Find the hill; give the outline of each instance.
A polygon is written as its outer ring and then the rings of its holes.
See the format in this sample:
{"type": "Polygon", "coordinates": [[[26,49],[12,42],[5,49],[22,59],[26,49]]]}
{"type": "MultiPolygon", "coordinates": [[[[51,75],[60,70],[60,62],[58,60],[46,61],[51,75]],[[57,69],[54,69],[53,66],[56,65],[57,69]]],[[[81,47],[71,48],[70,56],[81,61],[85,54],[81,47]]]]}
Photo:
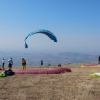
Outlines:
{"type": "Polygon", "coordinates": [[[98,55],[80,54],[82,53],[65,52],[63,53],[51,53],[53,54],[47,53],[37,53],[31,52],[27,53],[17,52],[0,52],[0,60],[2,60],[2,58],[5,58],[6,63],[6,67],[8,63],[8,59],[11,57],[13,58],[14,62],[14,66],[21,66],[21,59],[24,57],[27,61],[27,65],[29,66],[40,65],[41,58],[44,62],[44,65],[49,65],[47,64],[56,65],[60,63],[61,64],[75,63],[84,62],[95,62],[96,60],[96,63],[98,59],[98,55]]]}

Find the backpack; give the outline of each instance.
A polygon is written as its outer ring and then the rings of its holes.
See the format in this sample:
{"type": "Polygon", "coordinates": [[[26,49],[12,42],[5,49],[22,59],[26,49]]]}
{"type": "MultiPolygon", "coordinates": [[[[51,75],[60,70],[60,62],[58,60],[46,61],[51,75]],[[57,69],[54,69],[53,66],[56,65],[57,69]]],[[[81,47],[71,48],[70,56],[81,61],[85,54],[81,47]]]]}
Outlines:
{"type": "Polygon", "coordinates": [[[10,69],[6,71],[6,75],[9,76],[14,75],[16,73],[14,72],[10,69]]]}
{"type": "Polygon", "coordinates": [[[6,73],[5,72],[1,72],[0,75],[0,77],[6,77],[6,73]]]}

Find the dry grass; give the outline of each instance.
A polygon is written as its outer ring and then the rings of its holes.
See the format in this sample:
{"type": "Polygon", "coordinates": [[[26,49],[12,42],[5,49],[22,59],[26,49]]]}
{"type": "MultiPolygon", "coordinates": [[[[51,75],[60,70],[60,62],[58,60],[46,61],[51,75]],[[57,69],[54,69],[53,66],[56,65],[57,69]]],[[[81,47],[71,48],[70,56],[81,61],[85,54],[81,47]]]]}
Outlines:
{"type": "MultiPolygon", "coordinates": [[[[99,90],[100,84],[100,78],[98,77],[90,77],[89,74],[96,72],[100,72],[100,68],[81,68],[79,67],[83,64],[81,63],[77,63],[79,64],[73,64],[63,65],[63,67],[66,67],[71,68],[72,72],[59,74],[51,74],[47,75],[43,74],[39,75],[33,74],[13,75],[15,76],[0,77],[0,100],[100,100],[100,88],[99,90]]],[[[14,69],[16,68],[20,69],[20,67],[13,67],[14,69]]],[[[48,66],[51,67],[58,67],[56,66],[48,66]]],[[[86,64],[85,62],[84,64],[86,64]]]]}

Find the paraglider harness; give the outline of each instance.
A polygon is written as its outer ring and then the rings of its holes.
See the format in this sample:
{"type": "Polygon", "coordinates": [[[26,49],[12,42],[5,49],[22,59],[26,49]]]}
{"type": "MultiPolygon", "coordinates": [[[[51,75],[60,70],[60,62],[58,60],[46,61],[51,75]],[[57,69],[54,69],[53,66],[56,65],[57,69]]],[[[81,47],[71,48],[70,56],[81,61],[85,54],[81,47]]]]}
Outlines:
{"type": "Polygon", "coordinates": [[[0,77],[2,77],[11,76],[15,74],[15,72],[14,72],[10,69],[8,70],[3,71],[5,72],[0,72],[0,77]]]}
{"type": "Polygon", "coordinates": [[[15,74],[15,72],[14,72],[10,69],[5,71],[6,75],[6,76],[10,76],[15,74]]]}

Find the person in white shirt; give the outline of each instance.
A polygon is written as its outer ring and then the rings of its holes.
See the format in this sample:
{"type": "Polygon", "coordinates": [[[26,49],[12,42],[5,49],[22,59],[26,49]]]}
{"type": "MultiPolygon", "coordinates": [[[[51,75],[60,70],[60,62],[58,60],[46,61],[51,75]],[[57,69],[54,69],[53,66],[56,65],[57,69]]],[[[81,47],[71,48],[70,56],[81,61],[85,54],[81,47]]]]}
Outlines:
{"type": "Polygon", "coordinates": [[[12,69],[13,61],[11,57],[9,60],[8,58],[8,65],[9,69],[12,69]]]}
{"type": "Polygon", "coordinates": [[[6,60],[2,59],[2,68],[4,71],[4,67],[5,61],[6,60]]]}

